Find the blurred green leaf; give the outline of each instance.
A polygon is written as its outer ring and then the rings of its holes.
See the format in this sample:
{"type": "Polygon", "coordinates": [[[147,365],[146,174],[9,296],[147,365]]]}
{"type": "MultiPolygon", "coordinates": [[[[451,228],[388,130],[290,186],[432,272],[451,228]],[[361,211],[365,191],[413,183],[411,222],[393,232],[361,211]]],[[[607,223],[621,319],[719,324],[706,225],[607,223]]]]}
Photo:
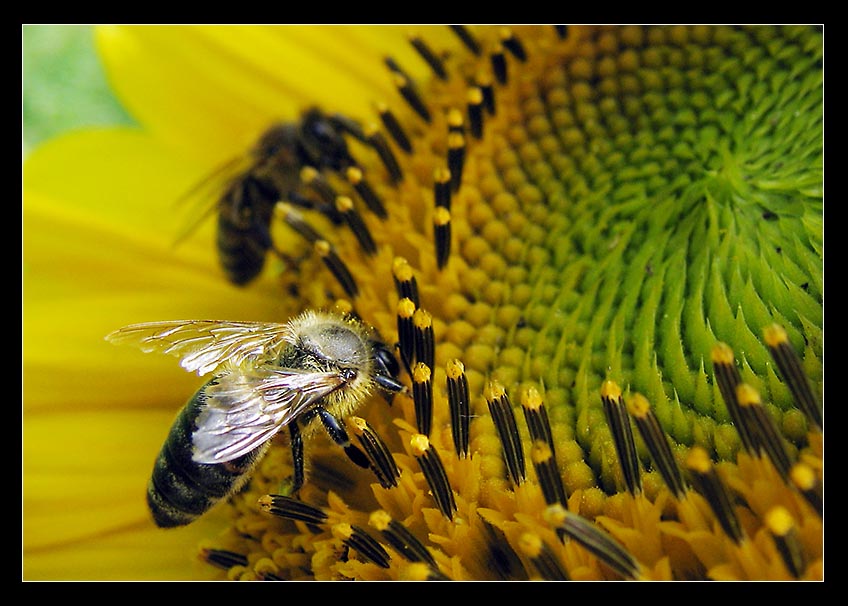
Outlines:
{"type": "Polygon", "coordinates": [[[22,121],[23,155],[40,142],[68,130],[80,127],[134,124],[133,120],[125,111],[112,93],[95,50],[92,27],[79,25],[22,25],[22,121]]]}

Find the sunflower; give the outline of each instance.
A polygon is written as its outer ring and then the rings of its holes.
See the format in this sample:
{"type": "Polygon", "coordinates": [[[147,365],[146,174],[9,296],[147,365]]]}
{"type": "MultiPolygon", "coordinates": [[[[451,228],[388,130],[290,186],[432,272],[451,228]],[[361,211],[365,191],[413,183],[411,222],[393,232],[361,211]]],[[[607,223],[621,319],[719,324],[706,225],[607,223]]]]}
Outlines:
{"type": "Polygon", "coordinates": [[[751,579],[821,579],[823,575],[823,161],[823,32],[810,26],[693,26],[369,28],[101,28],[97,40],[116,91],[145,129],[82,133],[52,142],[34,153],[24,170],[24,578],[39,578],[422,579],[751,579]],[[373,469],[358,469],[333,442],[318,434],[308,443],[309,478],[295,499],[280,488],[293,469],[286,440],[277,437],[243,490],[193,524],[175,531],[156,530],[144,511],[143,494],[152,459],[192,381],[166,360],[109,347],[101,337],[124,323],[185,317],[283,321],[301,309],[353,312],[396,349],[408,390],[388,401],[374,396],[346,420],[348,432],[369,458],[373,469]],[[233,158],[257,157],[255,142],[280,120],[295,123],[314,105],[343,126],[356,165],[300,174],[298,188],[332,205],[324,211],[296,209],[289,198],[276,205],[270,240],[281,254],[261,257],[260,275],[230,284],[215,264],[211,221],[200,226],[174,251],[167,204],[233,158]]]}

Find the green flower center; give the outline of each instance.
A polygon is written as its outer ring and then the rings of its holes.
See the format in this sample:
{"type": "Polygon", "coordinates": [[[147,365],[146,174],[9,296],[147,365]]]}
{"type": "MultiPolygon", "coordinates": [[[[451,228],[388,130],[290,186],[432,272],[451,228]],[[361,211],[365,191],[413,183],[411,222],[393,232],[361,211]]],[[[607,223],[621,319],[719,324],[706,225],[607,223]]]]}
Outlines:
{"type": "Polygon", "coordinates": [[[595,29],[567,58],[553,57],[543,64],[510,64],[516,85],[498,92],[494,118],[486,117],[483,141],[470,149],[476,175],[467,178],[453,212],[470,225],[469,234],[458,237],[458,252],[467,264],[458,280],[465,303],[447,328],[447,341],[468,333],[465,364],[508,385],[542,382],[555,425],[572,428],[562,439],[576,438],[608,489],[612,488],[599,432],[607,432],[597,390],[606,378],[647,396],[667,433],[678,443],[702,445],[722,458],[732,459],[740,444],[713,380],[709,351],[718,340],[728,343],[739,357],[744,379],[757,386],[787,437],[802,445],[807,424],[774,371],[761,331],[773,321],[784,325],[815,379],[820,381],[822,309],[822,112],[821,33],[802,27],[749,28],[678,26],[650,29],[632,26],[595,29]]]}

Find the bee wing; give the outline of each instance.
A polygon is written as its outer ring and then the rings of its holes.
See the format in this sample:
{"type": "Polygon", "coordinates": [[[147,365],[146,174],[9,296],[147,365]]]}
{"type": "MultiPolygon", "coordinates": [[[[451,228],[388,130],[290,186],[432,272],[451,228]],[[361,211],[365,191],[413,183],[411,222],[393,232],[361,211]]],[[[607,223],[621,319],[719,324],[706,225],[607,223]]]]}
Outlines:
{"type": "Polygon", "coordinates": [[[174,208],[181,217],[179,230],[172,245],[176,247],[184,241],[207,219],[212,215],[220,203],[220,199],[229,183],[240,174],[250,169],[250,157],[244,155],[231,158],[216,167],[176,200],[174,208]]]}
{"type": "Polygon", "coordinates": [[[212,320],[176,320],[129,325],[107,335],[106,340],[119,344],[129,343],[148,353],[153,352],[173,355],[181,358],[180,364],[185,370],[203,375],[210,373],[226,362],[236,366],[259,357],[272,355],[279,351],[289,334],[286,324],[251,322],[236,322],[212,320]]]}
{"type": "Polygon", "coordinates": [[[235,372],[221,376],[205,389],[206,403],[196,421],[197,427],[192,438],[194,448],[193,461],[211,464],[226,462],[251,452],[268,440],[302,413],[345,383],[345,379],[337,373],[322,373],[264,367],[242,372],[235,372]]]}

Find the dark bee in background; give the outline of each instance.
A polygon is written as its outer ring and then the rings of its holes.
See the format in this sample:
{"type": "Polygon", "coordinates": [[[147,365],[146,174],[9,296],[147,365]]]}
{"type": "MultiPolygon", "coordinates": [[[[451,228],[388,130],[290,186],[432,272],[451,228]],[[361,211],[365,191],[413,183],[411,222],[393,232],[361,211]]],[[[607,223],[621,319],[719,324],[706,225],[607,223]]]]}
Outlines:
{"type": "Polygon", "coordinates": [[[298,122],[278,124],[267,130],[251,152],[249,166],[230,180],[219,201],[218,211],[217,247],[221,265],[230,281],[239,285],[247,284],[261,272],[268,252],[272,249],[271,224],[275,205],[282,200],[321,211],[335,222],[340,222],[333,206],[325,206],[324,201],[311,199],[302,194],[301,171],[307,165],[319,170],[341,171],[355,164],[344,137],[345,133],[359,135],[358,127],[353,121],[337,116],[329,116],[314,107],[304,113],[298,122]]]}
{"type": "Polygon", "coordinates": [[[295,495],[305,480],[303,441],[321,425],[356,465],[371,467],[368,457],[350,442],[343,422],[378,388],[390,394],[405,390],[396,376],[399,365],[388,348],[355,319],[332,313],[308,311],[284,324],[203,320],[153,322],[126,326],[105,337],[111,342],[133,344],[145,351],[178,355],[185,370],[214,376],[195,393],[177,417],[156,460],[146,496],[155,523],[162,528],[188,524],[243,486],[270,443],[270,439],[286,426],[289,430],[294,470],[287,492],[295,495]]]}

